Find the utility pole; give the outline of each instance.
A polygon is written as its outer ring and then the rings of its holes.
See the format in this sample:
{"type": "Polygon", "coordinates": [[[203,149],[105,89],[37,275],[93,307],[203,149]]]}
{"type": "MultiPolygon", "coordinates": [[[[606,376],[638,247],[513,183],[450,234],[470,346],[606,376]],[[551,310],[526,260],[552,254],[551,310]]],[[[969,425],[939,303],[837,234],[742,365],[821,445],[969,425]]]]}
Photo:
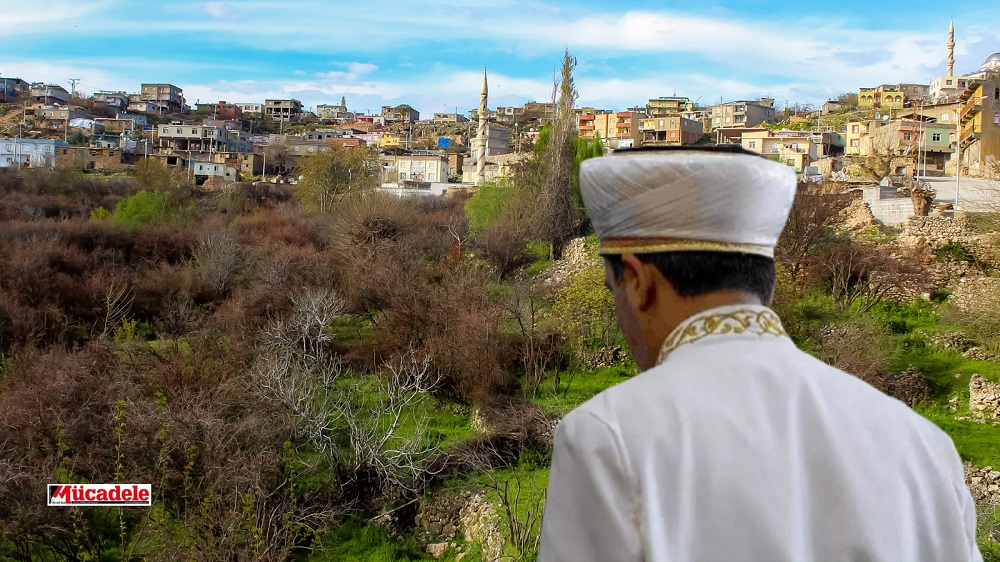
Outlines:
{"type": "Polygon", "coordinates": [[[956,191],[955,196],[954,211],[957,212],[959,203],[960,177],[961,159],[961,136],[962,132],[961,115],[961,109],[960,107],[956,109],[956,182],[955,187],[956,191]]]}
{"type": "Polygon", "coordinates": [[[80,81],[80,79],[76,78],[72,78],[68,79],[71,84],[71,98],[75,98],[75,90],[76,86],[80,81]]]}

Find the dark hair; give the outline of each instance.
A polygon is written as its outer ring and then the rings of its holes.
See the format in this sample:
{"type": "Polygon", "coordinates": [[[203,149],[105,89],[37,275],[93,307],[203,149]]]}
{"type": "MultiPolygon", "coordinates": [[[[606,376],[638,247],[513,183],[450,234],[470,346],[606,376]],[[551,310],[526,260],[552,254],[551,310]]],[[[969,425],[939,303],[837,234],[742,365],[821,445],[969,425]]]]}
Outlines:
{"type": "MultiPolygon", "coordinates": [[[[742,291],[757,296],[763,304],[769,305],[772,299],[776,280],[774,260],[760,255],[740,253],[703,251],[684,251],[641,254],[635,254],[640,261],[654,266],[669,281],[676,292],[682,297],[694,297],[722,290],[742,291]]],[[[611,268],[616,280],[621,279],[624,269],[621,255],[604,255],[605,259],[611,268]]]]}

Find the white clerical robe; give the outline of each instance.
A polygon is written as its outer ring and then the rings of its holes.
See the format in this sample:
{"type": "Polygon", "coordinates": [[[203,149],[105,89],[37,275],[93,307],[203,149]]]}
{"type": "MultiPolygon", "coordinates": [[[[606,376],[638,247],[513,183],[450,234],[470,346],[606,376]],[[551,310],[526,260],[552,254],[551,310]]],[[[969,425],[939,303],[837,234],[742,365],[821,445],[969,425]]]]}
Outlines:
{"type": "Polygon", "coordinates": [[[538,561],[741,560],[770,561],[801,560],[959,561],[983,559],[975,543],[976,508],[964,482],[962,463],[948,435],[899,401],[797,349],[769,308],[740,306],[718,308],[688,319],[667,338],[656,367],[605,391],[567,415],[557,427],[538,561]]]}

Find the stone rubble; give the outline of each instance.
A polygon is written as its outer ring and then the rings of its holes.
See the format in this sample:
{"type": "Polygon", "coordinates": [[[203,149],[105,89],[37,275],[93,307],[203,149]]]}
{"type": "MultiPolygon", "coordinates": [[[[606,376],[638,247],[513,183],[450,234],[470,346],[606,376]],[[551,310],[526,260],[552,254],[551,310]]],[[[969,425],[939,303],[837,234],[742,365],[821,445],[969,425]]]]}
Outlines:
{"type": "Polygon", "coordinates": [[[975,502],[996,505],[1000,504],[1000,471],[994,469],[990,466],[980,468],[971,463],[964,464],[965,481],[975,502]]]}
{"type": "Polygon", "coordinates": [[[502,557],[505,540],[500,529],[501,521],[496,506],[485,500],[483,494],[475,494],[460,511],[460,518],[465,540],[469,542],[475,541],[482,544],[483,562],[498,562],[502,557]]]}
{"type": "Polygon", "coordinates": [[[599,258],[588,254],[585,243],[585,238],[581,237],[569,240],[563,250],[563,257],[546,270],[545,275],[546,283],[557,286],[566,282],[586,267],[599,262],[599,258]]]}
{"type": "Polygon", "coordinates": [[[972,418],[983,421],[992,420],[1000,420],[1000,385],[992,382],[984,378],[977,374],[973,374],[969,384],[970,396],[969,407],[972,418]]]}

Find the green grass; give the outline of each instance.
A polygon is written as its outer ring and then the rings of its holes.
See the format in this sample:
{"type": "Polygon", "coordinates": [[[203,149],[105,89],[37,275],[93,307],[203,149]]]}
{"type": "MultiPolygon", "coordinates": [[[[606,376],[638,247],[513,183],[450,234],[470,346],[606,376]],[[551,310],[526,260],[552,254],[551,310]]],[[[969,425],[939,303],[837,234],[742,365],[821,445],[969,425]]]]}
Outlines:
{"type": "Polygon", "coordinates": [[[433,560],[431,556],[425,553],[414,539],[400,541],[391,537],[385,528],[359,519],[351,519],[335,531],[329,534],[322,540],[320,545],[306,560],[317,562],[327,561],[350,562],[399,562],[433,560]]]}
{"type": "Polygon", "coordinates": [[[986,424],[954,419],[954,413],[949,411],[938,405],[930,406],[917,406],[916,411],[934,423],[948,434],[952,439],[963,461],[970,461],[981,467],[989,466],[1000,467],[1000,440],[998,436],[999,429],[990,424],[986,424]]]}
{"type": "Polygon", "coordinates": [[[574,375],[568,372],[560,372],[560,385],[557,392],[553,387],[553,377],[547,378],[540,387],[539,394],[533,401],[541,406],[549,413],[561,416],[595,396],[602,391],[628,379],[632,376],[628,369],[622,368],[603,367],[591,372],[579,372],[574,375]]]}

